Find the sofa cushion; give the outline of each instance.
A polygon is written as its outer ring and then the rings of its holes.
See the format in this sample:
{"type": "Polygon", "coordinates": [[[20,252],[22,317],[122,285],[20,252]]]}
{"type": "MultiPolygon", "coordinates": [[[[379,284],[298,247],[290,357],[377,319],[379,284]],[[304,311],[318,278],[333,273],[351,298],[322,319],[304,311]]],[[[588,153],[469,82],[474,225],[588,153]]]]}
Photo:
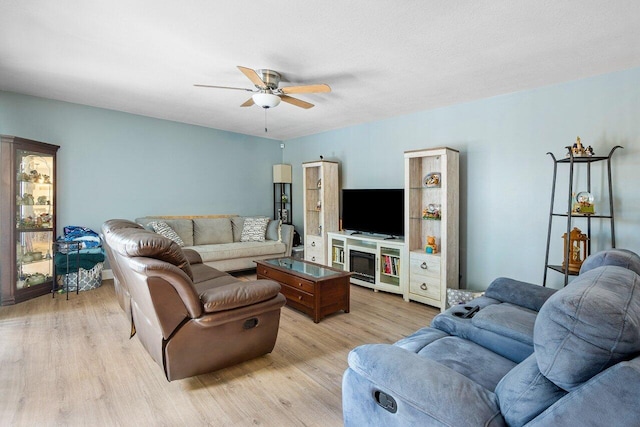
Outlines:
{"type": "Polygon", "coordinates": [[[465,376],[488,390],[493,391],[499,382],[515,365],[517,364],[489,350],[470,341],[456,337],[449,336],[436,340],[419,351],[418,354],[435,361],[465,376]]]}
{"type": "Polygon", "coordinates": [[[431,326],[452,335],[470,340],[511,360],[518,363],[530,356],[533,351],[533,328],[537,312],[508,303],[503,303],[485,295],[477,298],[464,305],[457,305],[438,315],[431,321],[431,326]],[[477,306],[481,309],[471,318],[465,318],[458,316],[469,311],[464,307],[474,307],[477,306]],[[511,327],[512,323],[518,326],[514,331],[511,327]]]}
{"type": "Polygon", "coordinates": [[[499,335],[507,337],[529,345],[533,345],[533,333],[535,321],[538,312],[519,306],[507,303],[490,305],[479,311],[471,320],[473,326],[493,332],[499,335]]]}
{"type": "Polygon", "coordinates": [[[272,240],[280,242],[282,241],[281,233],[281,229],[282,221],[280,220],[270,220],[267,227],[266,231],[265,240],[272,240]]]}
{"type": "Polygon", "coordinates": [[[149,223],[153,230],[155,232],[175,242],[180,246],[185,246],[184,242],[176,232],[166,223],[162,221],[154,221],[149,223]]]}
{"type": "Polygon", "coordinates": [[[233,241],[236,242],[240,242],[241,237],[245,218],[240,216],[234,216],[236,217],[231,217],[232,231],[233,235],[233,241]]]}
{"type": "Polygon", "coordinates": [[[212,244],[229,243],[233,242],[233,237],[231,224],[231,220],[228,218],[195,218],[193,221],[193,235],[194,245],[212,244]]]}
{"type": "Polygon", "coordinates": [[[168,224],[180,237],[186,246],[193,246],[193,223],[191,219],[165,219],[161,217],[143,217],[135,219],[135,222],[141,225],[147,229],[153,231],[148,224],[155,221],[162,221],[168,224]]]}
{"type": "Polygon", "coordinates": [[[286,246],[283,242],[267,241],[262,242],[238,242],[223,244],[194,246],[190,248],[198,252],[204,263],[214,261],[270,255],[278,256],[283,254],[286,250],[286,246]]]}
{"type": "Polygon", "coordinates": [[[201,263],[199,264],[191,265],[193,276],[193,283],[197,290],[199,289],[198,286],[199,283],[206,282],[210,280],[226,276],[234,277],[227,273],[206,265],[201,263]]]}
{"type": "Polygon", "coordinates": [[[260,242],[265,241],[266,231],[268,223],[271,219],[263,217],[253,218],[249,217],[244,219],[244,224],[240,240],[242,242],[260,242]]]}
{"type": "Polygon", "coordinates": [[[602,266],[582,274],[567,286],[549,298],[540,311],[535,323],[534,332],[534,343],[536,358],[540,371],[551,381],[561,388],[572,391],[598,373],[612,365],[640,352],[640,276],[628,269],[616,266],[602,266]]]}
{"type": "Polygon", "coordinates": [[[278,283],[270,280],[258,280],[250,282],[238,282],[236,278],[235,281],[227,285],[214,287],[203,292],[200,296],[205,312],[210,313],[222,311],[247,306],[271,299],[277,296],[280,291],[281,287],[278,283]]]}
{"type": "Polygon", "coordinates": [[[496,389],[502,415],[510,426],[523,426],[568,393],[558,387],[541,374],[538,368],[535,355],[531,355],[506,374],[499,383],[496,389]]]}

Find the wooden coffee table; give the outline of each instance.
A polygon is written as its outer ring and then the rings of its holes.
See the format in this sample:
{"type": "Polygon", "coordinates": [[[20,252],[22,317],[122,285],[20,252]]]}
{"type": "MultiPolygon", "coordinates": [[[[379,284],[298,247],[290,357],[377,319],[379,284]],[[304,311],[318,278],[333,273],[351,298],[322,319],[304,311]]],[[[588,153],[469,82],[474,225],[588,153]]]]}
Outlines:
{"type": "Polygon", "coordinates": [[[350,279],[351,273],[306,261],[287,257],[255,261],[257,265],[257,279],[271,279],[281,284],[281,293],[286,297],[287,305],[311,316],[316,324],[326,316],[341,310],[348,314],[350,305],[350,279]]]}

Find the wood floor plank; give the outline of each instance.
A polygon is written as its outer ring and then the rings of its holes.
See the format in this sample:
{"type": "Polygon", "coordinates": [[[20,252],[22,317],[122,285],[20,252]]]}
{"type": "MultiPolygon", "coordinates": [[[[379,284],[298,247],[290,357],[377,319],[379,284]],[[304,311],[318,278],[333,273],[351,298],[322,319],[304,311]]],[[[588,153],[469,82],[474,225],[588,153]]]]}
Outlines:
{"type": "MultiPolygon", "coordinates": [[[[268,355],[212,373],[169,383],[135,336],[129,340],[127,319],[117,304],[112,282],[106,280],[100,288],[70,295],[68,302],[64,295],[44,296],[12,306],[0,307],[0,424],[15,426],[151,425],[274,426],[342,426],[341,379],[347,364],[347,355],[352,348],[365,343],[391,343],[429,324],[439,310],[414,302],[404,302],[402,297],[351,285],[351,312],[331,314],[316,325],[309,317],[286,306],[282,309],[279,335],[273,352],[268,355]]],[[[238,275],[243,280],[255,280],[255,272],[238,275]]]]}

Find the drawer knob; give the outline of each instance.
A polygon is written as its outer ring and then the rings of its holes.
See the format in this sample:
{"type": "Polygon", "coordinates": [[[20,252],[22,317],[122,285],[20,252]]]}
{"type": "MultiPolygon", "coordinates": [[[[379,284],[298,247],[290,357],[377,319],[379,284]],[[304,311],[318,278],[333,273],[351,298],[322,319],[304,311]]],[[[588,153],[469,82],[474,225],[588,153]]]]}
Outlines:
{"type": "Polygon", "coordinates": [[[420,266],[421,269],[427,269],[427,265],[426,262],[423,262],[420,266]]]}
{"type": "Polygon", "coordinates": [[[298,296],[298,299],[301,300],[302,300],[302,296],[298,296]]]}
{"type": "Polygon", "coordinates": [[[423,282],[420,286],[421,289],[426,291],[427,289],[427,285],[424,283],[423,282]]]}
{"type": "Polygon", "coordinates": [[[301,287],[302,287],[302,283],[298,283],[298,286],[301,287]]]}
{"type": "Polygon", "coordinates": [[[312,247],[315,247],[316,245],[315,241],[314,243],[313,241],[311,244],[312,247]]]}

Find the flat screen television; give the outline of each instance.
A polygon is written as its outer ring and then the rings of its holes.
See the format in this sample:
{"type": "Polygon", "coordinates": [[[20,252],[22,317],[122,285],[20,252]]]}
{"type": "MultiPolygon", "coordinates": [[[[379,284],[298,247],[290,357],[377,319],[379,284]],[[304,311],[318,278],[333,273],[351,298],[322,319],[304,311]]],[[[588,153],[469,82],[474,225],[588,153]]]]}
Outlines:
{"type": "Polygon", "coordinates": [[[404,189],[342,189],[342,226],[343,230],[392,236],[404,236],[404,189]]]}

